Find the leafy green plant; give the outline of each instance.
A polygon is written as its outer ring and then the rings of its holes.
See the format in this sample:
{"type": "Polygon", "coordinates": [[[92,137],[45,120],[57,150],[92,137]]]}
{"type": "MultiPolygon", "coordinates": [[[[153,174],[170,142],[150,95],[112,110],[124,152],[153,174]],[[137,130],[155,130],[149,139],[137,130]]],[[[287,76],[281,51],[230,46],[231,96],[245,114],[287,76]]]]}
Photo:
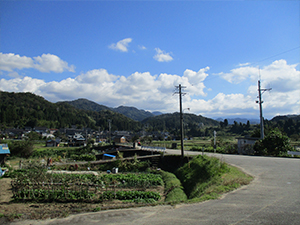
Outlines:
{"type": "Polygon", "coordinates": [[[287,155],[287,151],[292,151],[293,149],[290,143],[290,142],[289,138],[285,135],[277,128],[278,129],[271,130],[266,136],[263,140],[260,140],[256,142],[254,146],[254,150],[256,155],[261,155],[280,156],[285,156],[287,155]]]}

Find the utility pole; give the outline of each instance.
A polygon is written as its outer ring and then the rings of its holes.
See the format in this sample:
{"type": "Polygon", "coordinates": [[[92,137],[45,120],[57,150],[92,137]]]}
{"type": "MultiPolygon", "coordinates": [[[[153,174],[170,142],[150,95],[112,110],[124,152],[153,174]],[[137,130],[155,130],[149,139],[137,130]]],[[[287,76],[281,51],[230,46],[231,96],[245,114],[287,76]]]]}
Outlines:
{"type": "Polygon", "coordinates": [[[216,137],[217,133],[214,129],[214,153],[216,153],[216,137]]]}
{"type": "Polygon", "coordinates": [[[178,84],[180,85],[175,87],[178,89],[178,92],[175,92],[175,94],[179,94],[180,110],[180,123],[181,139],[181,156],[183,160],[184,156],[184,145],[183,140],[184,136],[183,123],[183,118],[182,101],[182,95],[184,95],[187,93],[182,93],[182,88],[186,88],[185,86],[181,86],[181,84],[178,84]]]}
{"type": "Polygon", "coordinates": [[[266,89],[261,89],[261,84],[259,79],[258,82],[258,91],[259,95],[258,98],[259,100],[255,102],[258,103],[260,108],[260,137],[263,141],[264,137],[264,125],[262,107],[262,103],[263,103],[262,99],[262,95],[265,91],[269,91],[273,89],[272,88],[266,89]]]}
{"type": "Polygon", "coordinates": [[[109,127],[109,142],[111,145],[111,119],[108,119],[109,127]]]}

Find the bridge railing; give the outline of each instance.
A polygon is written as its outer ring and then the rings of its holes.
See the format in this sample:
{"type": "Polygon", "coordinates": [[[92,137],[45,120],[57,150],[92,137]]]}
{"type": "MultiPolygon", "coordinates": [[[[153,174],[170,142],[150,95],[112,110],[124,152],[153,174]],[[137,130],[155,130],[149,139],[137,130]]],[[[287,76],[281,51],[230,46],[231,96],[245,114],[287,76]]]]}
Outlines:
{"type": "Polygon", "coordinates": [[[166,148],[164,147],[160,147],[146,146],[141,146],[141,150],[150,151],[154,152],[154,151],[158,152],[162,152],[165,153],[166,148]]]}

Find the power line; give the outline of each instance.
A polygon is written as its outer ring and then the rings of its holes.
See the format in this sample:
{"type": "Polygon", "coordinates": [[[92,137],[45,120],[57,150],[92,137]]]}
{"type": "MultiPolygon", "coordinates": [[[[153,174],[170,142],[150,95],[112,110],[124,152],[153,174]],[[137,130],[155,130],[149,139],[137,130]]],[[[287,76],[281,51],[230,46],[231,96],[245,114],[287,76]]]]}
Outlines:
{"type": "Polygon", "coordinates": [[[264,61],[272,58],[286,53],[300,48],[300,46],[293,48],[277,54],[272,56],[270,56],[268,57],[253,63],[250,64],[260,63],[258,62],[263,62],[264,61]]]}

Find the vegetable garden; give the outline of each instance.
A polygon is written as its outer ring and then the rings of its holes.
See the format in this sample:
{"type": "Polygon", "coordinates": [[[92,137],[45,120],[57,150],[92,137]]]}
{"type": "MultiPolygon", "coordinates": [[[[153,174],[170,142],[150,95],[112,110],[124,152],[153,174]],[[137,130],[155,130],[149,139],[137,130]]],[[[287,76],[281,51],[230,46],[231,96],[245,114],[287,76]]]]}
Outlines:
{"type": "Polygon", "coordinates": [[[105,174],[97,176],[92,174],[76,174],[48,173],[44,170],[28,170],[15,173],[15,177],[12,181],[13,200],[17,202],[23,201],[46,202],[89,202],[96,203],[105,201],[118,200],[133,202],[154,203],[161,199],[160,193],[151,190],[163,185],[163,181],[160,174],[144,173],[112,174],[105,174]]]}

